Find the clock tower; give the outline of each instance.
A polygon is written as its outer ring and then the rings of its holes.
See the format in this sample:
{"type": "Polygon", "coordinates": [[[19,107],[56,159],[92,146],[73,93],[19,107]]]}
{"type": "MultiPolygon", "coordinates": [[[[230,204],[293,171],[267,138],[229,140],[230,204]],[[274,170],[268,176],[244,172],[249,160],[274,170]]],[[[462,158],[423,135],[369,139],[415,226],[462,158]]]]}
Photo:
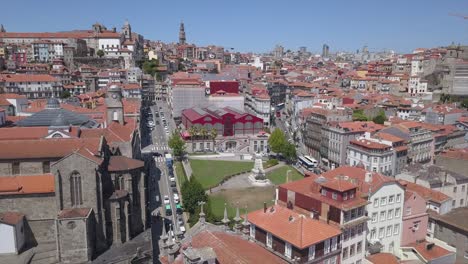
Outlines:
{"type": "Polygon", "coordinates": [[[122,92],[120,87],[116,85],[111,85],[108,90],[106,94],[106,98],[105,101],[107,108],[107,123],[108,127],[112,122],[117,122],[123,125],[124,125],[124,116],[122,98],[122,92]]]}

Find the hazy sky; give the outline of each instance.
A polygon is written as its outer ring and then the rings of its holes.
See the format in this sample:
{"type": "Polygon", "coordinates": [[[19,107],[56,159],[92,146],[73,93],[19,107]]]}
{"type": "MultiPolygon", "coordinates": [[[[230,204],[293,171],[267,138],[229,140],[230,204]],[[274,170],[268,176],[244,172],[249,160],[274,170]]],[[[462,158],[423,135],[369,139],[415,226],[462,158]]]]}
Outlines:
{"type": "Polygon", "coordinates": [[[89,29],[94,22],[101,22],[109,28],[116,26],[119,30],[127,18],[133,30],[148,39],[170,42],[177,41],[180,20],[184,21],[188,42],[200,45],[212,44],[221,45],[239,51],[263,52],[272,50],[276,44],[281,44],[287,49],[295,50],[304,45],[311,51],[321,51],[322,43],[327,43],[332,51],[341,50],[354,51],[364,45],[368,46],[370,50],[391,49],[401,52],[408,52],[415,48],[447,45],[452,42],[468,44],[468,19],[452,16],[448,13],[457,13],[468,16],[468,0],[425,0],[386,1],[370,0],[336,1],[332,0],[322,1],[306,0],[302,1],[254,0],[215,0],[173,0],[169,1],[153,0],[149,1],[65,0],[16,0],[2,2],[0,21],[9,32],[22,32],[61,31],[75,29],[89,29]]]}

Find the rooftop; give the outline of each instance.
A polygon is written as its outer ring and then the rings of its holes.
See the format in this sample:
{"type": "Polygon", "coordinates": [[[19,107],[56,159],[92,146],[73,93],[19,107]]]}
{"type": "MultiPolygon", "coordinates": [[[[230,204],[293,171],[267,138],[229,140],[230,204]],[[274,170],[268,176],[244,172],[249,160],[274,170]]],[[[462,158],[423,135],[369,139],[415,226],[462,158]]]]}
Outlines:
{"type": "Polygon", "coordinates": [[[248,214],[248,221],[262,229],[271,233],[275,236],[290,243],[300,249],[305,248],[330,238],[340,235],[341,233],[340,229],[311,218],[299,214],[278,204],[266,209],[266,213],[263,209],[252,212],[248,214]]]}
{"type": "Polygon", "coordinates": [[[68,208],[60,211],[58,215],[58,219],[77,218],[84,218],[88,216],[92,209],[90,208],[68,208]]]}
{"type": "Polygon", "coordinates": [[[450,211],[449,213],[443,215],[435,214],[436,213],[431,214],[431,218],[435,218],[434,219],[445,223],[452,226],[460,229],[464,231],[464,232],[468,232],[468,221],[465,220],[468,219],[468,207],[460,207],[450,211]]]}
{"type": "Polygon", "coordinates": [[[2,223],[10,225],[15,225],[25,218],[23,217],[26,217],[22,214],[17,212],[0,212],[0,223],[2,223]]]}
{"type": "Polygon", "coordinates": [[[46,174],[36,175],[8,176],[0,176],[0,195],[10,195],[31,194],[50,193],[54,193],[55,189],[55,179],[53,175],[49,173],[46,174]]]}

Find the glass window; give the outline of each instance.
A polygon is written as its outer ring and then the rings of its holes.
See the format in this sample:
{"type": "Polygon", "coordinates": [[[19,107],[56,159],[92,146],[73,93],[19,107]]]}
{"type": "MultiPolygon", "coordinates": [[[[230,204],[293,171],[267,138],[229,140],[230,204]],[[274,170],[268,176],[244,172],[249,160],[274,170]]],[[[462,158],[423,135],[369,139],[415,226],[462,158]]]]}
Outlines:
{"type": "Polygon", "coordinates": [[[355,252],[355,245],[354,244],[349,247],[350,248],[349,252],[350,251],[349,253],[350,257],[354,256],[355,252]]]}
{"type": "Polygon", "coordinates": [[[456,200],[452,200],[452,207],[455,207],[456,205],[456,200]]]}
{"type": "Polygon", "coordinates": [[[268,232],[267,234],[266,241],[267,247],[272,248],[272,234],[268,232]]]}
{"type": "Polygon", "coordinates": [[[292,247],[290,243],[286,242],[285,245],[285,255],[287,258],[291,258],[292,252],[292,247]]]}
{"type": "Polygon", "coordinates": [[[42,162],[43,169],[43,173],[50,173],[50,161],[46,161],[42,162]]]}
{"type": "Polygon", "coordinates": [[[378,207],[378,204],[379,200],[380,199],[376,198],[374,200],[373,206],[374,204],[374,207],[378,207]]]}
{"type": "Polygon", "coordinates": [[[464,204],[464,199],[460,199],[460,206],[463,206],[464,204]]]}
{"type": "Polygon", "coordinates": [[[327,254],[330,252],[330,240],[326,239],[328,240],[325,240],[324,245],[324,253],[327,254]]]}
{"type": "Polygon", "coordinates": [[[387,226],[387,237],[391,236],[392,234],[392,225],[388,225],[390,226],[387,226]]]}
{"type": "Polygon", "coordinates": [[[344,192],[343,195],[343,200],[348,200],[348,197],[347,192],[344,192]]]}
{"type": "Polygon", "coordinates": [[[396,208],[395,211],[395,218],[401,217],[400,216],[400,208],[396,208]]]}
{"type": "Polygon", "coordinates": [[[333,237],[332,239],[331,250],[333,251],[337,249],[337,237],[333,237]]]}
{"type": "Polygon", "coordinates": [[[382,197],[381,200],[381,205],[386,205],[387,199],[386,197],[382,197]]]}
{"type": "Polygon", "coordinates": [[[332,199],[337,200],[337,194],[338,193],[334,192],[332,194],[332,199]]]}
{"type": "Polygon", "coordinates": [[[392,219],[393,217],[393,209],[389,209],[391,210],[388,210],[387,215],[387,219],[392,219]]]}
{"type": "Polygon", "coordinates": [[[389,196],[389,204],[393,204],[394,202],[394,195],[390,195],[392,196],[389,196]]]}
{"type": "Polygon", "coordinates": [[[309,251],[308,258],[309,261],[314,259],[315,257],[315,245],[313,245],[309,247],[309,251]]]}
{"type": "Polygon", "coordinates": [[[382,226],[379,230],[379,238],[383,238],[385,235],[385,228],[383,227],[382,226]]]}
{"type": "Polygon", "coordinates": [[[400,202],[401,200],[401,194],[397,194],[396,197],[396,202],[400,202]]]}
{"type": "Polygon", "coordinates": [[[250,236],[251,238],[255,238],[255,225],[250,225],[250,236]]]}
{"type": "Polygon", "coordinates": [[[453,192],[456,193],[457,191],[457,187],[453,187],[453,192]]]}
{"type": "Polygon", "coordinates": [[[381,211],[380,214],[380,220],[381,222],[386,220],[386,211],[381,211]]]}
{"type": "Polygon", "coordinates": [[[362,242],[358,242],[356,248],[356,253],[361,253],[362,249],[362,242]]]}
{"type": "Polygon", "coordinates": [[[348,258],[348,247],[346,247],[342,249],[343,254],[342,252],[342,258],[343,260],[348,258]]]}
{"type": "Polygon", "coordinates": [[[399,230],[400,226],[399,224],[395,224],[394,226],[394,230],[392,231],[394,231],[394,235],[398,235],[399,234],[399,230]]]}
{"type": "Polygon", "coordinates": [[[408,206],[406,209],[406,215],[411,215],[411,207],[408,206]]]}
{"type": "Polygon", "coordinates": [[[373,223],[377,222],[378,213],[374,212],[376,213],[372,213],[372,221],[373,223]]]}
{"type": "Polygon", "coordinates": [[[18,162],[13,162],[12,165],[12,175],[20,174],[20,163],[18,162]]]}
{"type": "Polygon", "coordinates": [[[371,230],[371,236],[370,234],[371,239],[376,239],[376,229],[375,228],[371,230]]]}

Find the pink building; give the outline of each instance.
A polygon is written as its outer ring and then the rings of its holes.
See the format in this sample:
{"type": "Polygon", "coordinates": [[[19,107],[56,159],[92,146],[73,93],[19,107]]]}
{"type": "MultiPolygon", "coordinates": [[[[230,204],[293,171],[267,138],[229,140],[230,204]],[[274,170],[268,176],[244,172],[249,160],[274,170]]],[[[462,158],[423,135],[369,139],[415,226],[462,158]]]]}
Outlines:
{"type": "Polygon", "coordinates": [[[401,246],[410,245],[408,244],[419,242],[417,241],[425,240],[426,236],[427,229],[428,223],[428,214],[426,211],[426,202],[424,198],[417,193],[410,191],[406,191],[404,201],[404,208],[402,222],[403,227],[402,229],[401,246]]]}

